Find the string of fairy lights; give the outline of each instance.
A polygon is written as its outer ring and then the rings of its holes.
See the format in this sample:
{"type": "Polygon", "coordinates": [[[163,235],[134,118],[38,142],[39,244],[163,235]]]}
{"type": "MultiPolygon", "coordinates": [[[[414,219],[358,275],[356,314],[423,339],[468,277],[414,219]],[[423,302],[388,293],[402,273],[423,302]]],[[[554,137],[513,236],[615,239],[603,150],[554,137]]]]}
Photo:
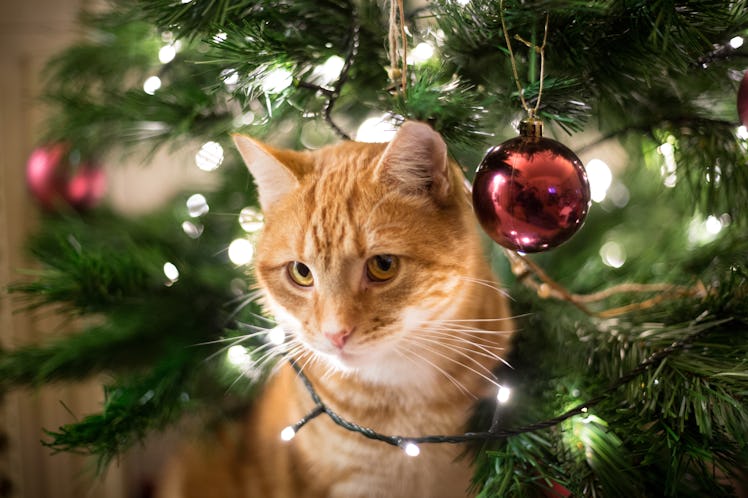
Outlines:
{"type": "Polygon", "coordinates": [[[339,427],[367,438],[401,448],[406,455],[412,457],[420,456],[421,450],[419,444],[456,444],[483,441],[500,440],[521,434],[550,428],[576,416],[591,416],[589,410],[607,399],[617,390],[651,369],[656,367],[668,357],[682,350],[702,336],[713,327],[725,321],[704,323],[695,328],[695,332],[650,355],[637,366],[614,381],[600,394],[576,405],[555,417],[534,423],[514,428],[505,428],[500,425],[499,409],[509,400],[511,392],[505,385],[499,388],[496,396],[497,402],[496,409],[491,426],[488,430],[447,435],[390,435],[381,433],[371,428],[359,425],[342,417],[321,399],[314,386],[301,367],[294,359],[289,359],[289,363],[308,392],[315,406],[307,414],[294,424],[284,428],[279,435],[280,439],[287,442],[292,441],[304,426],[319,416],[325,414],[339,427]]]}

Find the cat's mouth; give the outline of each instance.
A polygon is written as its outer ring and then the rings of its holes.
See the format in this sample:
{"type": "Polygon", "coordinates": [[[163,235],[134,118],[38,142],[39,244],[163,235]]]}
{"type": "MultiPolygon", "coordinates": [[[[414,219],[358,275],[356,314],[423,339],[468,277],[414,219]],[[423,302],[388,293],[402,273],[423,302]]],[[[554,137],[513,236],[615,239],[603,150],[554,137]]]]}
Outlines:
{"type": "Polygon", "coordinates": [[[315,348],[316,353],[323,358],[329,364],[338,370],[345,372],[349,372],[369,368],[375,365],[378,361],[379,356],[377,348],[367,347],[355,344],[347,344],[342,347],[327,346],[315,348]]]}

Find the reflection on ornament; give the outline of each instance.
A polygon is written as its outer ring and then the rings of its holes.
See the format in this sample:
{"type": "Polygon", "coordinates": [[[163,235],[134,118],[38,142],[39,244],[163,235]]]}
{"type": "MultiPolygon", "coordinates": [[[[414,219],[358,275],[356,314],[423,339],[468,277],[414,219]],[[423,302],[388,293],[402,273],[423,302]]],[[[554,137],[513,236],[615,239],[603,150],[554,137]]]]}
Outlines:
{"type": "Polygon", "coordinates": [[[590,206],[590,188],[584,167],[576,155],[564,145],[554,140],[542,137],[542,126],[539,120],[530,118],[521,122],[520,131],[521,136],[507,141],[489,150],[477,170],[473,186],[473,201],[475,213],[485,231],[498,243],[510,249],[525,252],[537,252],[556,247],[570,238],[583,224],[590,206]]]}

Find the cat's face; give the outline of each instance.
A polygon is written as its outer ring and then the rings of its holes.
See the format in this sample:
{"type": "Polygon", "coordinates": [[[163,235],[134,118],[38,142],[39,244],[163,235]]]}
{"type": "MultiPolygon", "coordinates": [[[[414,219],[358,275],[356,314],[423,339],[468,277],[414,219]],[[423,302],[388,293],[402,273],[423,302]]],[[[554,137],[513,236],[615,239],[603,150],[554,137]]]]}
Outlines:
{"type": "Polygon", "coordinates": [[[290,331],[297,342],[300,361],[313,354],[335,369],[373,373],[382,376],[398,371],[413,348],[409,336],[426,323],[449,315],[474,257],[476,244],[480,244],[458,173],[449,164],[444,143],[436,133],[421,123],[406,123],[391,144],[363,144],[351,142],[313,152],[299,153],[274,150],[238,136],[236,141],[256,180],[265,216],[265,227],[258,243],[255,262],[257,278],[272,312],[290,331]]]}

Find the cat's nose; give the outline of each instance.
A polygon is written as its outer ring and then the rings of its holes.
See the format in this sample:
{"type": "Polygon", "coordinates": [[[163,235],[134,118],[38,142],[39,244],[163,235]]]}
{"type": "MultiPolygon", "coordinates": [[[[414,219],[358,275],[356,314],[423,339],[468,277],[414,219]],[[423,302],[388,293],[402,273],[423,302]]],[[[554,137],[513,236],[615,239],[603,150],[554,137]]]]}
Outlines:
{"type": "Polygon", "coordinates": [[[343,329],[335,332],[324,332],[324,336],[335,346],[338,348],[342,348],[344,346],[352,332],[352,329],[343,329]]]}

